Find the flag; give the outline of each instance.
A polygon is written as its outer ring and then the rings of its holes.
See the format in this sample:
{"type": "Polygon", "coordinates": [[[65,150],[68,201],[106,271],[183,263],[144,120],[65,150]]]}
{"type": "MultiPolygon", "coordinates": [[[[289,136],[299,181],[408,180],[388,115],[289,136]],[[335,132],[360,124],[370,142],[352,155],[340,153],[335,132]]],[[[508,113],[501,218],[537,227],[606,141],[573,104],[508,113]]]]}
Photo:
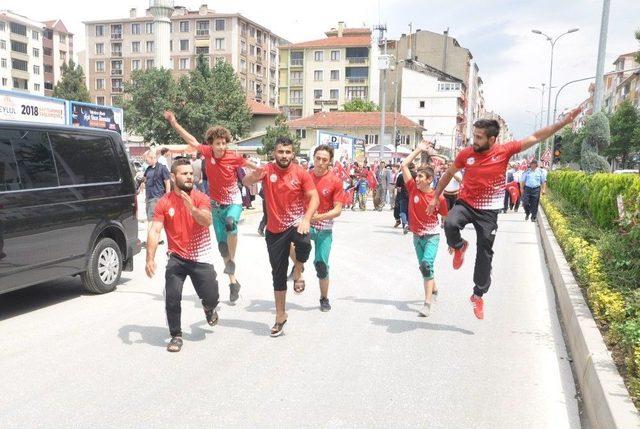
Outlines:
{"type": "Polygon", "coordinates": [[[372,171],[371,170],[367,170],[366,175],[366,179],[368,183],[368,185],[370,189],[374,189],[377,188],[377,181],[372,171]]]}

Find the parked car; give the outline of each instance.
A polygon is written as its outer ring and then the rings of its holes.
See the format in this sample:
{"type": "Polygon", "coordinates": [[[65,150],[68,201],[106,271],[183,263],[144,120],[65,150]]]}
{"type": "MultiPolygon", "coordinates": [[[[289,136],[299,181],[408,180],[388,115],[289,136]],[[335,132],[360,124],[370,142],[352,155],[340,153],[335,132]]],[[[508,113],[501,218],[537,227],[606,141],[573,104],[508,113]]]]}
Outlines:
{"type": "Polygon", "coordinates": [[[85,289],[95,293],[103,293],[115,290],[123,270],[133,270],[133,256],[141,250],[138,238],[137,205],[132,170],[119,133],[87,128],[0,121],[0,293],[7,292],[62,277],[80,275],[85,289]]]}
{"type": "Polygon", "coordinates": [[[638,170],[630,169],[621,169],[613,171],[613,174],[638,174],[638,170]]]}

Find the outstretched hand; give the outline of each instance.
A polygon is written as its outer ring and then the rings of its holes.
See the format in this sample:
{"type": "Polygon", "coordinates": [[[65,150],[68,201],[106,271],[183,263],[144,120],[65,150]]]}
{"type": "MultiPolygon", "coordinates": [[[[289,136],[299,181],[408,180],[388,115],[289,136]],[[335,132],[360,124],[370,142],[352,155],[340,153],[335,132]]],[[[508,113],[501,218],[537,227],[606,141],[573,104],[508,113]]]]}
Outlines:
{"type": "Polygon", "coordinates": [[[582,111],[584,109],[581,107],[577,107],[569,112],[566,116],[563,121],[563,124],[566,125],[572,123],[582,111]]]}
{"type": "Polygon", "coordinates": [[[163,115],[166,120],[170,123],[172,123],[176,121],[175,114],[170,110],[166,110],[163,115]]]}

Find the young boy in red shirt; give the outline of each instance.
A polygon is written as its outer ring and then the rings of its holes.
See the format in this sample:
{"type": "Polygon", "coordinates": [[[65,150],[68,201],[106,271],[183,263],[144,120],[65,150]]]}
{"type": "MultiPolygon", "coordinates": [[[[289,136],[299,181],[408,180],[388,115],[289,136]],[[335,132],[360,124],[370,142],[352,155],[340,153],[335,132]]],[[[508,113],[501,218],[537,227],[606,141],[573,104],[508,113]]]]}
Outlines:
{"type": "Polygon", "coordinates": [[[432,150],[424,140],[402,163],[402,176],[407,178],[405,184],[408,194],[409,229],[414,235],[413,242],[419,265],[419,269],[422,275],[425,295],[424,305],[419,312],[419,316],[426,317],[430,315],[432,299],[435,285],[434,278],[434,264],[438,249],[440,234],[440,226],[438,215],[444,220],[448,212],[446,200],[443,196],[437,197],[431,186],[434,178],[434,170],[430,167],[421,166],[417,170],[417,174],[414,180],[409,170],[409,166],[417,156],[424,152],[431,154],[432,150]],[[427,214],[427,209],[434,200],[437,201],[436,209],[432,214],[427,214]]]}

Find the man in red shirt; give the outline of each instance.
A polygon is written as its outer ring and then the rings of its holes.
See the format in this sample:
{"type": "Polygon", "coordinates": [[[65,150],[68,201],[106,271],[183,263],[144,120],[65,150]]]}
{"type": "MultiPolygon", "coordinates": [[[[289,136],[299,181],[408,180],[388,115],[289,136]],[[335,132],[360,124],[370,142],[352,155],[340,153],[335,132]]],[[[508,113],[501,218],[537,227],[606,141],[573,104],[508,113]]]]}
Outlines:
{"type": "Polygon", "coordinates": [[[276,309],[276,321],[269,334],[273,337],[283,334],[283,327],[287,320],[287,313],[285,312],[287,281],[288,260],[291,243],[295,245],[296,262],[295,278],[299,278],[303,265],[308,259],[311,249],[309,234],[311,220],[319,205],[318,195],[311,175],[298,164],[291,164],[294,157],[293,143],[289,138],[281,137],[276,140],[274,152],[275,162],[254,170],[243,178],[243,185],[248,186],[262,181],[267,210],[266,240],[272,272],[276,309]]]}
{"type": "Polygon", "coordinates": [[[311,222],[311,240],[315,243],[314,264],[319,281],[321,294],[320,301],[320,309],[324,312],[330,311],[331,307],[328,299],[329,277],[329,258],[332,242],[333,219],[341,215],[343,202],[345,197],[342,182],[330,169],[334,154],[333,147],[326,145],[319,145],[314,151],[314,167],[311,174],[319,197],[319,207],[311,222]]]}
{"type": "Polygon", "coordinates": [[[168,252],[169,256],[165,276],[165,306],[171,338],[167,350],[171,352],[179,352],[182,346],[181,311],[182,288],[185,278],[189,276],[198,295],[202,301],[207,322],[212,326],[216,324],[218,320],[216,309],[219,300],[218,285],[214,268],[209,228],[211,224],[210,201],[206,195],[193,188],[193,169],[188,159],[178,159],[171,166],[171,178],[174,183],[173,191],[160,199],[155,208],[152,225],[147,240],[146,273],[151,279],[156,271],[155,255],[161,230],[165,228],[168,241],[168,252]]]}
{"type": "Polygon", "coordinates": [[[409,229],[414,235],[413,242],[419,265],[419,269],[422,275],[425,298],[423,306],[419,312],[419,316],[428,317],[431,311],[432,295],[436,293],[434,277],[434,266],[440,239],[440,223],[438,219],[439,214],[443,220],[448,214],[446,199],[442,196],[436,198],[435,193],[431,186],[434,178],[433,168],[422,166],[418,168],[415,180],[411,174],[409,167],[415,158],[423,152],[433,155],[434,151],[424,140],[402,163],[402,175],[407,178],[405,185],[408,195],[409,229]],[[428,215],[427,208],[432,202],[436,202],[436,211],[428,215]]]}
{"type": "MultiPolygon", "coordinates": [[[[488,291],[491,283],[492,249],[498,227],[497,218],[503,203],[506,170],[510,158],[515,154],[528,149],[549,137],[575,119],[582,109],[576,107],[562,121],[537,131],[532,135],[520,141],[514,141],[498,145],[496,141],[500,131],[499,123],[494,120],[478,120],[474,125],[474,145],[465,148],[458,154],[453,165],[446,171],[439,182],[435,192],[438,198],[458,170],[465,169],[458,200],[450,211],[445,223],[445,233],[450,250],[453,255],[453,269],[460,269],[469,243],[462,238],[460,231],[470,222],[476,230],[477,240],[477,249],[474,273],[474,289],[471,298],[475,316],[480,320],[484,317],[482,296],[488,291]]],[[[429,206],[430,213],[435,211],[436,199],[429,206]]]]}
{"type": "Polygon", "coordinates": [[[241,190],[238,185],[237,168],[245,166],[257,167],[246,159],[227,150],[232,135],[226,128],[218,126],[209,128],[205,136],[206,145],[201,144],[178,123],[172,111],[166,111],[164,115],[168,122],[191,148],[196,150],[204,156],[204,163],[212,204],[212,215],[214,229],[218,243],[218,248],[225,262],[224,273],[229,275],[230,283],[230,302],[233,306],[239,298],[240,285],[235,276],[235,256],[237,245],[237,227],[242,211],[242,199],[241,190]]]}

